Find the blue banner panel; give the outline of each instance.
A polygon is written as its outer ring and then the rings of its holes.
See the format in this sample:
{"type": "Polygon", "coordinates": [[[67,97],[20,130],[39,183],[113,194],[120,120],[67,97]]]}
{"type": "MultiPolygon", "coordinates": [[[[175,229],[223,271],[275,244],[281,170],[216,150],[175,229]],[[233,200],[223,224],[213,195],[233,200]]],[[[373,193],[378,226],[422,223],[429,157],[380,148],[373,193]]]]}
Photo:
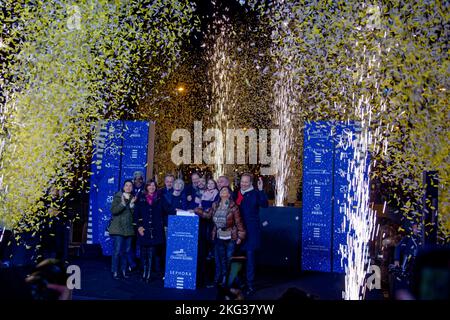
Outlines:
{"type": "Polygon", "coordinates": [[[114,193],[118,191],[119,187],[120,161],[120,153],[122,141],[121,137],[123,124],[122,121],[111,121],[102,123],[99,135],[96,141],[92,163],[92,170],[90,196],[90,218],[88,232],[88,243],[101,244],[104,255],[110,255],[112,251],[107,229],[110,218],[110,208],[114,193]],[[89,230],[93,231],[89,240],[89,230]]]}
{"type": "Polygon", "coordinates": [[[307,122],[305,127],[304,142],[303,177],[303,202],[302,225],[302,270],[308,270],[331,272],[332,212],[333,164],[333,151],[334,147],[332,137],[332,126],[330,122],[307,122]]]}
{"type": "Polygon", "coordinates": [[[168,233],[166,255],[166,266],[164,287],[168,288],[185,289],[196,289],[197,254],[198,248],[198,240],[199,220],[198,216],[178,216],[170,215],[168,221],[168,233]]]}
{"type": "Polygon", "coordinates": [[[123,134],[124,140],[122,151],[122,157],[121,180],[122,182],[128,179],[133,179],[134,172],[141,171],[144,175],[144,181],[146,181],[145,177],[147,164],[147,152],[148,142],[149,122],[143,121],[124,121],[124,130],[123,134]]]}
{"type": "Polygon", "coordinates": [[[92,170],[90,196],[90,213],[88,231],[88,243],[100,244],[104,255],[112,255],[112,245],[111,240],[107,231],[111,217],[110,209],[114,194],[121,189],[124,179],[132,179],[134,171],[142,171],[145,176],[147,161],[148,127],[149,123],[144,121],[109,121],[102,124],[99,136],[96,141],[95,146],[95,150],[91,166],[92,170]]]}
{"type": "Polygon", "coordinates": [[[335,147],[334,166],[334,204],[333,227],[334,231],[333,244],[333,272],[342,273],[345,271],[343,266],[346,265],[346,261],[342,259],[340,252],[340,245],[346,245],[346,237],[349,225],[345,226],[344,221],[346,199],[347,195],[351,195],[348,189],[351,176],[349,169],[349,162],[353,159],[354,153],[354,143],[359,132],[359,127],[355,123],[351,122],[336,122],[334,140],[335,147]]]}

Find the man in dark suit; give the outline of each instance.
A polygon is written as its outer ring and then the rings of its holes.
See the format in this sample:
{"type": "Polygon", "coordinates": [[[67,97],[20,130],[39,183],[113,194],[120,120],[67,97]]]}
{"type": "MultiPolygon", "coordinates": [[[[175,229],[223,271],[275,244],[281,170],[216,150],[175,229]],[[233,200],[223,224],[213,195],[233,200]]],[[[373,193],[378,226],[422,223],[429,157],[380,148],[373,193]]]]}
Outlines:
{"type": "Polygon", "coordinates": [[[254,291],[255,265],[255,251],[260,248],[261,236],[259,210],[260,206],[264,208],[268,207],[268,200],[263,188],[263,182],[261,176],[258,180],[257,185],[257,191],[253,186],[253,175],[249,173],[245,173],[241,175],[240,184],[240,190],[236,192],[234,198],[239,207],[242,218],[247,231],[247,235],[242,248],[246,252],[247,258],[246,283],[247,287],[246,293],[250,294],[254,291]]]}

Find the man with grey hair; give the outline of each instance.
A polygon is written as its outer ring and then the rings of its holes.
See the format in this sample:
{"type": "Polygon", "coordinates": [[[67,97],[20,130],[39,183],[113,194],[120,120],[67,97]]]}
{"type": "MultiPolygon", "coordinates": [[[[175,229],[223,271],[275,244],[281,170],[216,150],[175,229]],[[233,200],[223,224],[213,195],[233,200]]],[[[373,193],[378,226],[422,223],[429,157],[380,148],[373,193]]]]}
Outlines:
{"type": "Polygon", "coordinates": [[[167,202],[169,203],[173,202],[171,200],[173,192],[173,188],[175,179],[175,176],[172,174],[166,174],[165,178],[164,179],[164,187],[159,190],[159,195],[160,197],[164,197],[167,202]]]}
{"type": "Polygon", "coordinates": [[[181,179],[178,179],[174,181],[173,187],[173,191],[171,199],[172,200],[170,204],[171,204],[174,209],[187,210],[187,205],[188,207],[186,195],[184,191],[185,182],[181,179]]]}
{"type": "Polygon", "coordinates": [[[224,187],[230,187],[230,181],[228,177],[226,176],[220,176],[217,181],[217,187],[219,191],[219,192],[215,198],[215,202],[220,200],[220,190],[224,187]]]}
{"type": "Polygon", "coordinates": [[[220,176],[218,179],[217,183],[219,191],[222,187],[230,187],[230,182],[228,177],[226,176],[220,176]]]}
{"type": "MultiPolygon", "coordinates": [[[[145,184],[144,183],[144,175],[142,171],[135,171],[133,174],[133,190],[132,194],[139,202],[140,198],[140,197],[143,193],[145,184]]],[[[133,236],[131,241],[131,249],[129,253],[128,260],[129,265],[128,269],[130,273],[131,272],[135,271],[137,266],[136,261],[137,253],[136,255],[137,249],[137,244],[136,242],[137,240],[135,236],[133,236]]]]}
{"type": "Polygon", "coordinates": [[[133,195],[138,197],[143,193],[144,189],[144,175],[142,171],[135,171],[133,175],[133,195]]]}
{"type": "Polygon", "coordinates": [[[191,184],[188,184],[185,189],[185,193],[187,197],[187,199],[188,205],[190,209],[193,209],[198,206],[195,202],[195,198],[199,191],[198,186],[200,178],[200,174],[196,172],[193,172],[191,176],[191,184]]]}
{"type": "MultiPolygon", "coordinates": [[[[174,189],[173,189],[175,178],[174,174],[169,173],[164,176],[164,187],[158,190],[158,198],[163,198],[169,204],[171,204],[173,200],[173,193],[174,189]]],[[[166,242],[162,246],[158,246],[156,257],[156,272],[159,273],[164,269],[165,262],[165,258],[166,242]]],[[[167,236],[168,216],[165,213],[163,216],[163,225],[165,230],[166,238],[167,236]]]]}

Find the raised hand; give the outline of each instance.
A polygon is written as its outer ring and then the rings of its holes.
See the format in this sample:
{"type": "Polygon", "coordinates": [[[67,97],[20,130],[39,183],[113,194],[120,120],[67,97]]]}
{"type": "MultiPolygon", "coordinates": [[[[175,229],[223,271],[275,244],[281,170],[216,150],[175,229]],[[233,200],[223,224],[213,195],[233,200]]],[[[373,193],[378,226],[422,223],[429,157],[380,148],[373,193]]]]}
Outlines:
{"type": "Polygon", "coordinates": [[[263,190],[263,181],[261,177],[259,177],[257,184],[258,189],[261,191],[263,190]]]}

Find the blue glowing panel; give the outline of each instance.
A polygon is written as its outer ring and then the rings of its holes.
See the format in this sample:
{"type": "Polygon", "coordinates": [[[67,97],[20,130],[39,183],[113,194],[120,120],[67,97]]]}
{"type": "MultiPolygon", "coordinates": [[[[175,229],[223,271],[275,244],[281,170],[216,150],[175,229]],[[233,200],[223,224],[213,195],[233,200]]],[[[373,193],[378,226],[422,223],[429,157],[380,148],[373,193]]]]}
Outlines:
{"type": "Polygon", "coordinates": [[[302,270],[309,270],[331,272],[332,210],[333,158],[333,152],[332,125],[328,122],[310,122],[305,125],[304,140],[303,179],[302,241],[302,270]]]}
{"type": "Polygon", "coordinates": [[[347,201],[347,195],[351,196],[349,188],[349,183],[352,177],[349,165],[354,156],[354,144],[360,129],[354,122],[338,122],[335,127],[334,134],[335,151],[334,160],[334,186],[333,227],[334,231],[333,242],[333,272],[343,273],[346,260],[341,258],[340,247],[346,244],[346,237],[348,230],[348,224],[344,223],[345,210],[347,201]]]}
{"type": "Polygon", "coordinates": [[[178,216],[170,215],[168,221],[168,233],[166,255],[166,266],[164,287],[168,288],[185,289],[196,289],[197,252],[198,246],[198,240],[199,220],[198,216],[178,216]]]}
{"type": "Polygon", "coordinates": [[[114,194],[121,189],[124,180],[132,178],[135,171],[142,171],[145,175],[147,162],[148,127],[150,123],[143,121],[109,121],[102,124],[99,135],[95,142],[94,153],[91,166],[92,174],[90,181],[90,213],[88,227],[88,243],[100,244],[104,255],[112,255],[112,242],[107,231],[111,217],[110,209],[114,194]]]}
{"type": "Polygon", "coordinates": [[[111,215],[110,208],[113,196],[119,190],[120,158],[122,126],[122,121],[111,121],[103,123],[100,130],[99,137],[95,140],[94,153],[91,166],[92,174],[90,181],[91,188],[90,191],[90,217],[88,227],[88,243],[101,244],[104,255],[111,255],[111,245],[107,229],[111,215]]]}
{"type": "Polygon", "coordinates": [[[124,140],[122,151],[122,157],[121,180],[122,182],[128,179],[133,179],[133,175],[135,171],[141,171],[144,175],[144,181],[146,181],[145,176],[147,164],[147,150],[148,142],[149,122],[143,121],[124,121],[124,130],[123,134],[124,140]]]}

